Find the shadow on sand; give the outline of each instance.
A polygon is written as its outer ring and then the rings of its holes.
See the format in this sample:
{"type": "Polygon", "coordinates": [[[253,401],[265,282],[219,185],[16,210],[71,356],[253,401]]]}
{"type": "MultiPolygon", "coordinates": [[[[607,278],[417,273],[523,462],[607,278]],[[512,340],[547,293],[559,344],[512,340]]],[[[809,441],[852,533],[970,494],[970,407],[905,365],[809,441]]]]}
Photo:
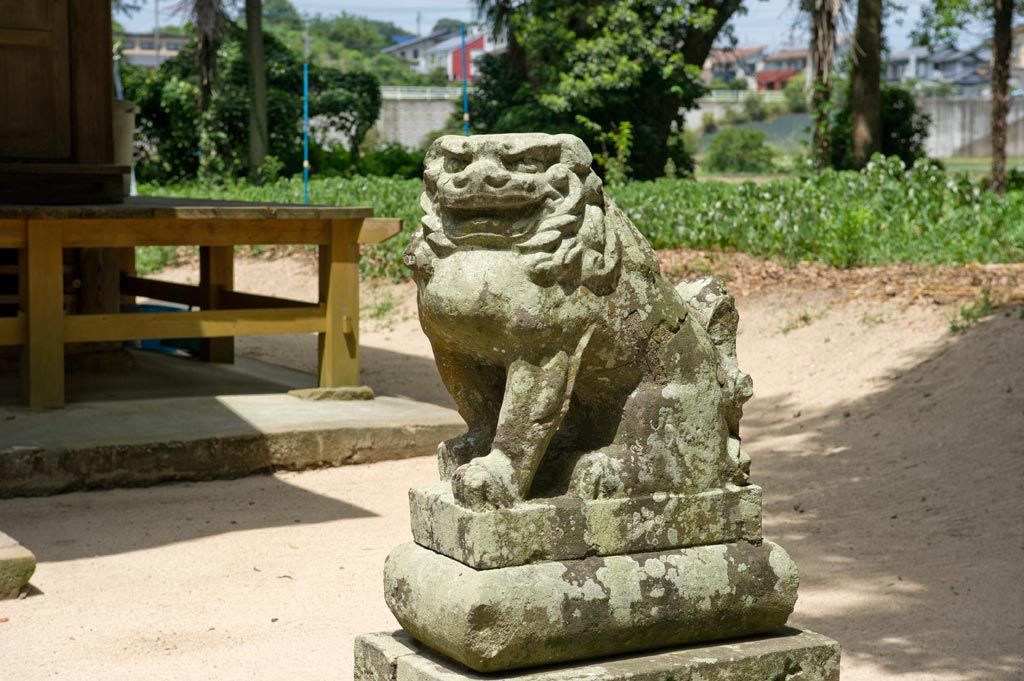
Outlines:
{"type": "Polygon", "coordinates": [[[912,369],[888,377],[876,392],[811,413],[789,395],[769,395],[770,414],[753,405],[744,426],[756,482],[765,488],[765,535],[789,549],[804,575],[795,623],[834,637],[844,645],[844,656],[889,673],[933,674],[937,677],[978,680],[1021,678],[1024,631],[1024,321],[1022,308],[1008,308],[956,338],[935,353],[914,358],[912,369]]]}

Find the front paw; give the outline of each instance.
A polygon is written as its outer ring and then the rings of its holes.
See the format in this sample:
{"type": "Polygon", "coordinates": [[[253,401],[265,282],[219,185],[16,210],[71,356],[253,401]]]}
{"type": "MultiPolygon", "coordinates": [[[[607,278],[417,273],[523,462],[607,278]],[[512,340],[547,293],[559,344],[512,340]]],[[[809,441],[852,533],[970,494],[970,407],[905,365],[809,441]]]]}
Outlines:
{"type": "Polygon", "coordinates": [[[468,432],[444,441],[438,445],[438,466],[441,480],[450,480],[458,468],[476,458],[484,456],[488,451],[491,442],[468,432]]]}
{"type": "Polygon", "coordinates": [[[625,482],[623,478],[623,464],[619,458],[610,456],[606,452],[599,451],[587,455],[579,461],[571,477],[569,488],[572,493],[584,500],[611,498],[623,495],[625,490],[625,482]]]}
{"type": "Polygon", "coordinates": [[[520,498],[515,482],[514,469],[508,457],[499,450],[494,450],[486,456],[478,458],[458,468],[452,476],[451,481],[453,496],[459,505],[474,511],[483,511],[510,507],[520,498]]]}

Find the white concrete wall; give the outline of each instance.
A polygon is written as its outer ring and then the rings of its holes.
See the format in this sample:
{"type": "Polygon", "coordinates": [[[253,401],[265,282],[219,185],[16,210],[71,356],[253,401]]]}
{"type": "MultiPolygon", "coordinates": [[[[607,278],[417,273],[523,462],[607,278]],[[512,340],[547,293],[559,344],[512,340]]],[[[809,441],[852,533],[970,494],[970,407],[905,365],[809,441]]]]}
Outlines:
{"type": "MultiPolygon", "coordinates": [[[[929,98],[918,100],[919,111],[931,116],[931,124],[926,144],[927,156],[935,158],[972,157],[991,157],[990,100],[958,98],[929,98]]],[[[1008,121],[1007,155],[1012,156],[1024,156],[1024,98],[1011,98],[1008,121]]]]}

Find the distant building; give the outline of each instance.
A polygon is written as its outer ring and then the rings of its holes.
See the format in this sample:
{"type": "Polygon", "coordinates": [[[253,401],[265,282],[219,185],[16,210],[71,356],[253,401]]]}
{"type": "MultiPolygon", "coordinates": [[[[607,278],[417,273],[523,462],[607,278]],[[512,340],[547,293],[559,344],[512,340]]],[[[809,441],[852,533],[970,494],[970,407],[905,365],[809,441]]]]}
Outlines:
{"type": "Polygon", "coordinates": [[[767,46],[754,46],[742,48],[715,49],[711,51],[703,66],[702,79],[705,85],[717,80],[727,83],[739,81],[746,81],[749,89],[754,87],[755,75],[767,46]]]}
{"type": "MultiPolygon", "coordinates": [[[[426,37],[413,39],[384,49],[381,53],[394,55],[407,63],[414,72],[429,73],[439,69],[445,72],[450,81],[462,81],[462,36],[460,32],[437,32],[426,37]]],[[[465,39],[467,55],[466,63],[468,80],[476,80],[475,62],[482,54],[502,52],[506,46],[505,40],[495,41],[485,32],[471,32],[466,35],[465,39]]]]}
{"type": "Polygon", "coordinates": [[[455,36],[459,36],[458,32],[443,30],[434,32],[426,36],[412,38],[380,50],[382,54],[389,54],[405,62],[413,72],[427,74],[435,68],[428,58],[428,51],[437,45],[455,36]]]}
{"type": "Polygon", "coordinates": [[[167,34],[160,33],[158,41],[154,33],[127,33],[114,35],[115,43],[121,43],[123,61],[130,64],[147,68],[156,68],[165,61],[176,56],[184,47],[191,37],[173,31],[167,34]]]}
{"type": "MultiPolygon", "coordinates": [[[[925,47],[912,47],[889,56],[885,72],[886,81],[893,84],[907,85],[912,84],[919,89],[946,88],[963,97],[986,97],[990,95],[992,51],[984,44],[973,49],[965,50],[949,47],[934,51],[925,47]]],[[[1014,51],[1013,67],[1018,56],[1014,51]]]]}
{"type": "Polygon", "coordinates": [[[888,60],[885,73],[886,80],[890,82],[901,83],[914,79],[921,81],[929,78],[931,74],[931,66],[928,61],[930,49],[926,47],[912,47],[891,55],[888,60]]]}

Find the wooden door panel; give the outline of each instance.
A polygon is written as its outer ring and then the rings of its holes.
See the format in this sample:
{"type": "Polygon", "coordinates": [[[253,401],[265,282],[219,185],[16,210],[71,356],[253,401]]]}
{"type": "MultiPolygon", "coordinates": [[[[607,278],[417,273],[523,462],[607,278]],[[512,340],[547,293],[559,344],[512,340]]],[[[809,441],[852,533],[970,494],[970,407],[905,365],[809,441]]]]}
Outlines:
{"type": "Polygon", "coordinates": [[[0,159],[49,160],[68,160],[71,156],[71,99],[67,0],[0,0],[0,159]]]}

